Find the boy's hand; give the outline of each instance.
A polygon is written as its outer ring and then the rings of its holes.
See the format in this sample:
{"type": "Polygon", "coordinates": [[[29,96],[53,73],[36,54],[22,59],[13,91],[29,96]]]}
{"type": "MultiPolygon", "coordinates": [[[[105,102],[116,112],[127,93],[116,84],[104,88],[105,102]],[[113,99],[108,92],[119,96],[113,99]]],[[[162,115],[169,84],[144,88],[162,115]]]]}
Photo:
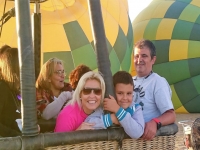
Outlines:
{"type": "Polygon", "coordinates": [[[103,104],[104,110],[111,111],[109,112],[117,113],[118,109],[119,111],[120,106],[118,105],[116,100],[115,100],[113,96],[109,95],[110,98],[105,98],[103,104]]]}
{"type": "Polygon", "coordinates": [[[144,132],[141,138],[145,140],[151,140],[156,136],[157,128],[157,123],[156,125],[155,121],[152,120],[150,121],[146,123],[145,122],[145,127],[144,132]]]}

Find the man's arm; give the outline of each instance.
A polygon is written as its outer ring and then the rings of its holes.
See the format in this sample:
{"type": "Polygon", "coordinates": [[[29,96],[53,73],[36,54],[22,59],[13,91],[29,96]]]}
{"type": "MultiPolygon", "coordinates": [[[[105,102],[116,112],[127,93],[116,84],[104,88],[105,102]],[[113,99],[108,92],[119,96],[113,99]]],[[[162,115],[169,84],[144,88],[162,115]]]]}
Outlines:
{"type": "MultiPolygon", "coordinates": [[[[145,124],[145,128],[144,133],[142,137],[142,139],[148,140],[152,140],[156,135],[157,129],[157,123],[153,120],[150,121],[145,124]]],[[[157,117],[160,121],[162,125],[162,126],[171,124],[175,122],[176,115],[175,114],[174,110],[169,110],[167,111],[161,115],[162,116],[157,117]]]]}
{"type": "Polygon", "coordinates": [[[162,125],[163,126],[168,125],[174,123],[176,118],[176,114],[175,114],[174,110],[169,110],[167,111],[161,115],[162,116],[157,117],[160,121],[162,125]]]}

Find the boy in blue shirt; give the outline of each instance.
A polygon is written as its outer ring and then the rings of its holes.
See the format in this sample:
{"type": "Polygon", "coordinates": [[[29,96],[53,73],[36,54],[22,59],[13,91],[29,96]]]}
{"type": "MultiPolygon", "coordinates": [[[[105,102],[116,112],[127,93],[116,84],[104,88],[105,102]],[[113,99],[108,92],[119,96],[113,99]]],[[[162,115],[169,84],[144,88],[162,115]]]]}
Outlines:
{"type": "Polygon", "coordinates": [[[113,77],[113,82],[115,90],[117,102],[114,97],[110,95],[110,98],[105,98],[103,104],[103,108],[112,113],[104,114],[102,108],[97,109],[95,112],[86,118],[85,122],[94,123],[94,129],[105,129],[112,125],[113,123],[115,124],[119,124],[123,127],[125,132],[132,138],[136,139],[142,136],[142,135],[144,131],[144,127],[145,123],[144,120],[141,106],[138,104],[133,103],[133,91],[134,87],[132,77],[128,72],[124,71],[118,71],[113,77]]]}

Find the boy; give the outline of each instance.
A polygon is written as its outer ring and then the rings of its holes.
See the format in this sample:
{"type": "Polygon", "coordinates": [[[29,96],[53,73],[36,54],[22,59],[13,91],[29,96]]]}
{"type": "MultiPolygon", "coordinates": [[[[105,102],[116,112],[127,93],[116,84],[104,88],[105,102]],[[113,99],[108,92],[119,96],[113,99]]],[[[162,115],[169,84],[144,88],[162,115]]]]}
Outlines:
{"type": "Polygon", "coordinates": [[[123,127],[125,131],[131,138],[136,138],[134,139],[140,138],[144,131],[144,120],[141,106],[138,104],[134,104],[132,100],[133,98],[133,91],[134,87],[132,77],[128,72],[124,71],[118,71],[113,77],[113,82],[115,90],[117,102],[112,95],[110,98],[105,98],[103,104],[104,110],[110,111],[111,113],[103,115],[103,109],[101,108],[98,109],[85,120],[85,122],[94,123],[95,123],[94,128],[97,129],[105,129],[113,124],[119,124],[123,127]]]}

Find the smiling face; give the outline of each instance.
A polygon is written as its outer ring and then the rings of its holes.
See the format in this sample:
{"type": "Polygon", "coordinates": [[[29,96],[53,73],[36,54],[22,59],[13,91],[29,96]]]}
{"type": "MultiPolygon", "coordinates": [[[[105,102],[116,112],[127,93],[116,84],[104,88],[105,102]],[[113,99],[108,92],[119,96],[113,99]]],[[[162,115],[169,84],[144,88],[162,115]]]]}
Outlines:
{"type": "Polygon", "coordinates": [[[153,58],[151,58],[150,51],[151,50],[147,47],[145,46],[142,48],[141,49],[136,47],[134,51],[134,62],[135,68],[137,72],[137,74],[139,77],[143,77],[148,75],[152,70],[152,67],[155,62],[156,58],[156,56],[153,56],[153,58]]]}
{"type": "MultiPolygon", "coordinates": [[[[90,90],[92,91],[88,93],[90,94],[84,92],[84,91],[81,92],[81,96],[80,94],[83,109],[86,114],[91,114],[96,108],[100,106],[102,95],[101,93],[99,96],[99,93],[95,94],[94,90],[90,90]]],[[[100,82],[98,80],[94,79],[88,79],[85,84],[83,88],[86,89],[99,89],[97,90],[101,89],[100,82]]]]}
{"type": "Polygon", "coordinates": [[[117,83],[119,84],[116,84],[115,88],[116,98],[119,106],[120,106],[124,109],[128,108],[132,103],[133,89],[133,85],[129,84],[117,83]]]}
{"type": "Polygon", "coordinates": [[[64,77],[65,79],[64,69],[63,65],[59,64],[56,64],[54,67],[54,71],[52,75],[49,79],[51,90],[52,91],[54,95],[55,96],[57,96],[57,94],[54,94],[55,93],[60,93],[60,91],[64,86],[64,77]]]}

